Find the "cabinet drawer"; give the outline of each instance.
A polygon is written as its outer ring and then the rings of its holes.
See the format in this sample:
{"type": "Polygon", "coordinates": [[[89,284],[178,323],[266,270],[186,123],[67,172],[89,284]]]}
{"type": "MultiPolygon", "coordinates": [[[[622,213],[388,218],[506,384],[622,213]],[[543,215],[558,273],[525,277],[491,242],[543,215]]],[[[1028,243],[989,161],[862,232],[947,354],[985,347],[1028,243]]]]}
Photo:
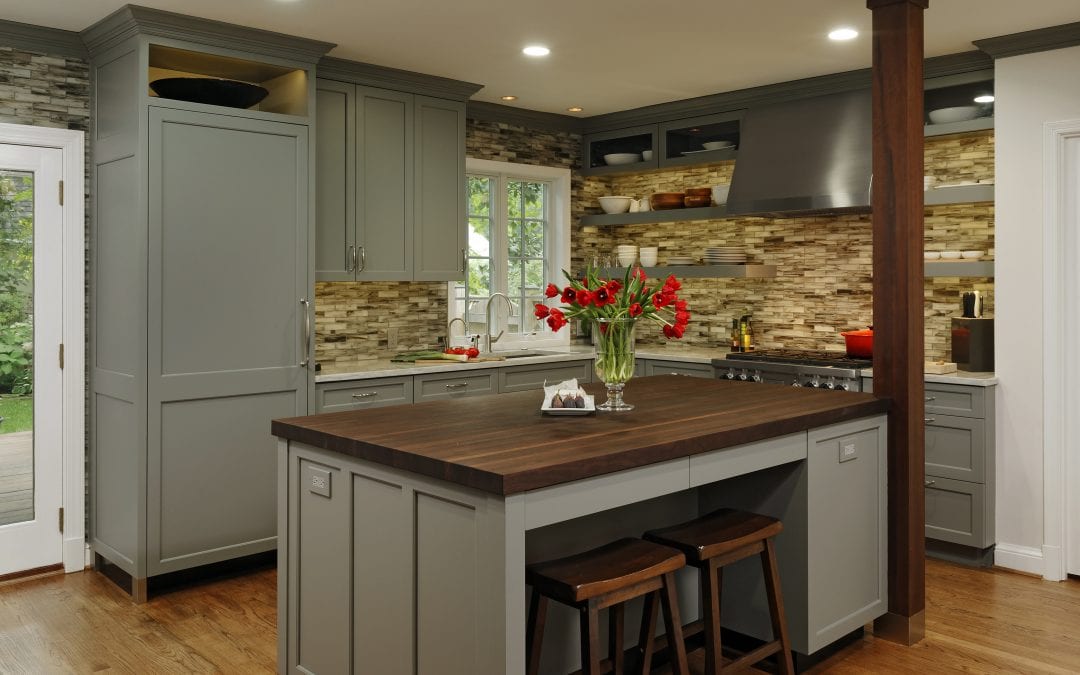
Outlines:
{"type": "Polygon", "coordinates": [[[933,383],[925,385],[925,409],[928,416],[935,414],[951,415],[982,418],[986,416],[986,405],[985,401],[986,387],[978,387],[933,383]]]}
{"type": "Polygon", "coordinates": [[[427,375],[418,375],[414,377],[414,402],[475,396],[497,393],[497,371],[493,369],[488,369],[483,371],[474,372],[447,373],[427,375]]]}
{"type": "Polygon", "coordinates": [[[368,380],[322,383],[316,385],[316,414],[400,404],[411,404],[413,400],[413,385],[411,376],[410,377],[382,378],[368,380]]]}
{"type": "Polygon", "coordinates": [[[926,512],[925,537],[980,548],[991,546],[986,510],[985,486],[981,484],[929,476],[926,480],[925,495],[925,508],[926,512]]]}
{"type": "Polygon", "coordinates": [[[985,479],[986,427],[987,422],[983,419],[929,414],[926,419],[925,450],[925,475],[982,483],[985,479]]]}
{"type": "Polygon", "coordinates": [[[646,363],[645,368],[645,375],[649,376],[654,375],[664,375],[671,374],[684,375],[711,379],[715,377],[715,372],[712,364],[702,364],[677,361],[649,359],[646,363]]]}
{"type": "Polygon", "coordinates": [[[579,383],[591,383],[592,361],[583,360],[568,362],[505,367],[499,369],[499,393],[508,393],[512,392],[542,389],[545,383],[552,385],[570,379],[576,378],[579,383]]]}

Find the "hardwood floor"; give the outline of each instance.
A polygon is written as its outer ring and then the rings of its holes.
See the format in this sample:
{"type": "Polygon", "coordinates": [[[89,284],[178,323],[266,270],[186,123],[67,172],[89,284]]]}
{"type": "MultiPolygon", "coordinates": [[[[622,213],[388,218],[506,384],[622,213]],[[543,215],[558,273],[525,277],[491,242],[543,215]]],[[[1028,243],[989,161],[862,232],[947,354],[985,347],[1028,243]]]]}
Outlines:
{"type": "MultiPolygon", "coordinates": [[[[276,656],[275,573],[271,569],[167,592],[137,606],[110,582],[94,572],[52,576],[0,586],[0,674],[79,673],[274,673],[276,656]]],[[[926,640],[910,649],[867,636],[813,669],[812,673],[863,674],[998,673],[1080,673],[1080,580],[1056,583],[997,570],[974,570],[929,559],[927,563],[926,640]]],[[[701,654],[694,654],[690,663],[701,673],[701,654]]]]}

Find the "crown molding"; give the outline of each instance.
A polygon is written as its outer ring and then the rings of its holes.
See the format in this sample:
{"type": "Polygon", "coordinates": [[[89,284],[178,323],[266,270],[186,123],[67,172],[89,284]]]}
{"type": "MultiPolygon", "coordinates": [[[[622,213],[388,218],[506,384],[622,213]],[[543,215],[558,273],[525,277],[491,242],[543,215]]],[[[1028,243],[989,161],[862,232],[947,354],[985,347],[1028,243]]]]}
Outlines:
{"type": "Polygon", "coordinates": [[[1080,22],[1067,24],[974,41],[974,45],[994,59],[1003,58],[1064,48],[1080,45],[1080,22]]]}
{"type": "Polygon", "coordinates": [[[524,127],[535,130],[582,134],[584,119],[565,115],[520,108],[482,101],[469,101],[467,105],[467,117],[475,120],[510,124],[524,127]]]}
{"type": "Polygon", "coordinates": [[[198,43],[204,45],[281,58],[306,64],[314,64],[336,44],[298,37],[134,5],[126,5],[107,17],[85,29],[80,34],[91,57],[106,51],[137,34],[198,43]]]}
{"type": "Polygon", "coordinates": [[[0,19],[0,45],[45,54],[87,60],[87,51],[78,33],[70,31],[4,20],[0,19]]]}
{"type": "Polygon", "coordinates": [[[321,78],[377,87],[447,99],[465,101],[484,86],[448,78],[342,59],[325,55],[317,62],[316,75],[321,78]]]}

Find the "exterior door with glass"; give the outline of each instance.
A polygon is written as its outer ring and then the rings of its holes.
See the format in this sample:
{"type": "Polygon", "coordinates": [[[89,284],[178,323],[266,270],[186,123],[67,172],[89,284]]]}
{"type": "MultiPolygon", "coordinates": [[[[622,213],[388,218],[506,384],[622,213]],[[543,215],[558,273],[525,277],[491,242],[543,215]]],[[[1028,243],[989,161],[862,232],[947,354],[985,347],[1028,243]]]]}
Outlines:
{"type": "Polygon", "coordinates": [[[61,190],[63,150],[55,148],[0,144],[0,576],[62,563],[63,412],[62,408],[63,248],[63,213],[61,190]]]}

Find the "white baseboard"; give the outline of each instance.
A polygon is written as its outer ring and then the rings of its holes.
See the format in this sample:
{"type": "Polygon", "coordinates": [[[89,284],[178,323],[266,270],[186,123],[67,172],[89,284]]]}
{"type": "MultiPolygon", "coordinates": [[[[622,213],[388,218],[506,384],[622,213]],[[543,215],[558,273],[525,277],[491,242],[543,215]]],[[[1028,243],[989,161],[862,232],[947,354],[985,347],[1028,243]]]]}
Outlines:
{"type": "Polygon", "coordinates": [[[64,538],[62,554],[65,573],[80,571],[84,569],[86,556],[85,550],[86,544],[85,539],[81,536],[64,538]]]}
{"type": "Polygon", "coordinates": [[[1043,545],[1042,551],[1044,562],[1044,568],[1043,575],[1045,579],[1053,581],[1062,581],[1067,578],[1062,548],[1059,546],[1043,545]]]}
{"type": "Polygon", "coordinates": [[[85,543],[85,554],[84,569],[93,567],[94,562],[94,554],[89,542],[85,543]]]}
{"type": "Polygon", "coordinates": [[[994,557],[994,564],[997,566],[1040,576],[1044,575],[1046,569],[1042,550],[1038,548],[1015,545],[1004,543],[998,543],[995,548],[994,557]]]}

